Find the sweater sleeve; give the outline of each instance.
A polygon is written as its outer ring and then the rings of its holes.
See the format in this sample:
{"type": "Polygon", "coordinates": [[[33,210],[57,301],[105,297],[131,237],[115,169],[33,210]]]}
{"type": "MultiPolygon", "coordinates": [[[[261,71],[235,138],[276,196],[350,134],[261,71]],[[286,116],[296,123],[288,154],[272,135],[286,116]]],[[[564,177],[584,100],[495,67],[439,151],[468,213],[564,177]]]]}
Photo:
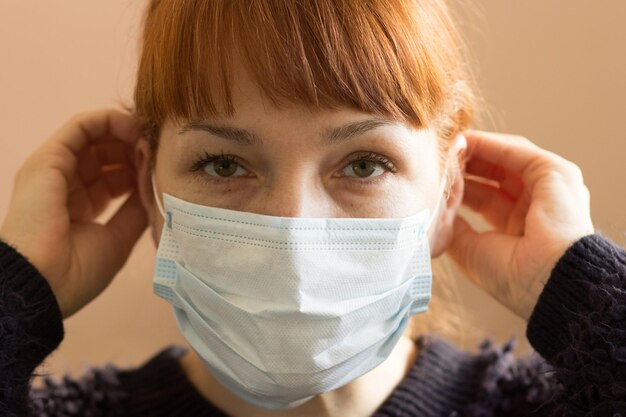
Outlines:
{"type": "Polygon", "coordinates": [[[597,233],[582,238],[571,246],[556,264],[540,296],[528,323],[526,334],[530,343],[553,369],[553,376],[558,384],[550,400],[551,416],[626,416],[626,252],[601,234],[597,233]]]}
{"type": "Polygon", "coordinates": [[[0,241],[0,416],[24,416],[28,414],[29,393],[32,374],[37,367],[62,341],[64,334],[62,315],[53,293],[47,282],[29,261],[12,247],[4,242],[0,241]]]}

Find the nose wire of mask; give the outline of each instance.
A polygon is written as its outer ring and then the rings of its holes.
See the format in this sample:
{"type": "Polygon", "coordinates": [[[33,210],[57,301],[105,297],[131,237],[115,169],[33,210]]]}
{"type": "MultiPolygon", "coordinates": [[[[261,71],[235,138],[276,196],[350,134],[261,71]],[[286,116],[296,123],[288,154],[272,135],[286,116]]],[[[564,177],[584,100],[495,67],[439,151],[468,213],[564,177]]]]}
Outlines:
{"type": "Polygon", "coordinates": [[[316,218],[278,217],[198,205],[164,193],[162,206],[153,175],[152,186],[158,208],[165,220],[157,252],[153,291],[171,304],[179,329],[213,376],[233,393],[249,403],[269,409],[292,408],[319,394],[339,388],[375,368],[387,358],[404,332],[411,316],[427,311],[431,296],[432,278],[430,252],[427,231],[436,216],[446,183],[444,174],[436,206],[405,218],[316,218]]]}

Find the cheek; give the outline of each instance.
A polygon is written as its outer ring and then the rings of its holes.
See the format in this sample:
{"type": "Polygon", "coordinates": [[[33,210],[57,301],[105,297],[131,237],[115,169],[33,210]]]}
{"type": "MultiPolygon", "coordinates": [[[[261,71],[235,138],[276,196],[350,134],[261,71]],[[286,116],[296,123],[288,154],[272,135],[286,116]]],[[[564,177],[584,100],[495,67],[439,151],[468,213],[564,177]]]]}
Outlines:
{"type": "MultiPolygon", "coordinates": [[[[302,207],[303,211],[317,217],[394,218],[410,216],[429,206],[429,187],[419,181],[406,179],[393,178],[385,183],[377,186],[353,188],[340,181],[334,183],[322,184],[312,179],[310,186],[300,185],[298,192],[273,189],[271,185],[263,186],[252,180],[246,183],[238,181],[236,184],[213,187],[191,180],[180,182],[174,188],[178,197],[193,203],[232,210],[257,212],[271,214],[268,208],[276,205],[287,206],[295,203],[290,200],[298,200],[314,207],[302,207]]],[[[164,222],[159,213],[155,225],[159,233],[164,222]]]]}
{"type": "Polygon", "coordinates": [[[263,191],[255,181],[236,181],[236,183],[217,186],[203,183],[194,179],[190,179],[181,189],[181,198],[197,204],[214,207],[232,210],[247,211],[246,207],[263,191]]]}
{"type": "Polygon", "coordinates": [[[375,187],[368,192],[355,193],[351,192],[339,192],[335,191],[331,193],[331,197],[336,205],[342,209],[346,216],[353,217],[365,217],[392,218],[407,217],[415,214],[427,206],[426,199],[428,195],[425,191],[416,181],[400,180],[395,180],[386,186],[375,187]]]}

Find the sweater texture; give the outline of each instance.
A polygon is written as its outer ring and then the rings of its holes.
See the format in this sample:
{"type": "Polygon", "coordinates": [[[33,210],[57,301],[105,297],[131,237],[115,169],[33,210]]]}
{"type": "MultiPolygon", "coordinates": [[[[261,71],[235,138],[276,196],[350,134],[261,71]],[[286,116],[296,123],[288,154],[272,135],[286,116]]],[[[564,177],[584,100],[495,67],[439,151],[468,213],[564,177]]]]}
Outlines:
{"type": "MultiPolygon", "coordinates": [[[[563,416],[626,417],[626,251],[599,233],[582,238],[571,246],[554,267],[529,320],[526,335],[536,352],[524,358],[513,357],[514,339],[498,347],[488,340],[482,343],[478,353],[464,352],[435,334],[422,335],[417,341],[420,352],[409,372],[375,413],[375,417],[418,417],[563,416]]],[[[12,247],[0,241],[0,416],[38,416],[43,417],[88,416],[187,416],[226,417],[223,412],[203,398],[187,378],[180,364],[185,348],[170,345],[136,368],[120,369],[112,365],[93,369],[78,378],[65,377],[58,381],[47,377],[43,388],[32,389],[30,385],[34,370],[62,341],[64,334],[61,311],[47,282],[29,262],[12,247]]]]}

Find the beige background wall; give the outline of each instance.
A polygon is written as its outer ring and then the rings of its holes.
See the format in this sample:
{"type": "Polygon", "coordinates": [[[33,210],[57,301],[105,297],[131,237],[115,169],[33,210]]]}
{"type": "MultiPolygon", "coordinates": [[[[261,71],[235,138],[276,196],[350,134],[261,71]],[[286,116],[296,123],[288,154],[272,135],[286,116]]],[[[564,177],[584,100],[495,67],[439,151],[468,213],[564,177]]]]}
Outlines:
{"type": "MultiPolygon", "coordinates": [[[[458,8],[483,94],[491,117],[483,127],[523,134],[542,146],[564,156],[581,166],[592,195],[592,215],[597,228],[624,245],[626,226],[626,176],[623,171],[626,143],[623,123],[626,110],[626,24],[626,2],[608,0],[528,1],[474,0],[472,8],[458,8]]],[[[12,186],[12,177],[25,157],[66,119],[77,112],[130,100],[134,76],[138,21],[144,1],[110,0],[106,2],[20,0],[0,2],[0,218],[4,216],[12,186]]],[[[184,342],[176,329],[168,306],[152,294],[151,279],[154,248],[145,234],[125,268],[101,297],[65,323],[67,335],[61,347],[49,359],[43,371],[57,374],[68,370],[75,374],[82,373],[87,365],[111,361],[121,365],[139,364],[167,343],[184,342]]],[[[501,341],[513,334],[524,340],[524,324],[470,285],[460,280],[461,293],[469,312],[468,323],[501,341]]]]}

